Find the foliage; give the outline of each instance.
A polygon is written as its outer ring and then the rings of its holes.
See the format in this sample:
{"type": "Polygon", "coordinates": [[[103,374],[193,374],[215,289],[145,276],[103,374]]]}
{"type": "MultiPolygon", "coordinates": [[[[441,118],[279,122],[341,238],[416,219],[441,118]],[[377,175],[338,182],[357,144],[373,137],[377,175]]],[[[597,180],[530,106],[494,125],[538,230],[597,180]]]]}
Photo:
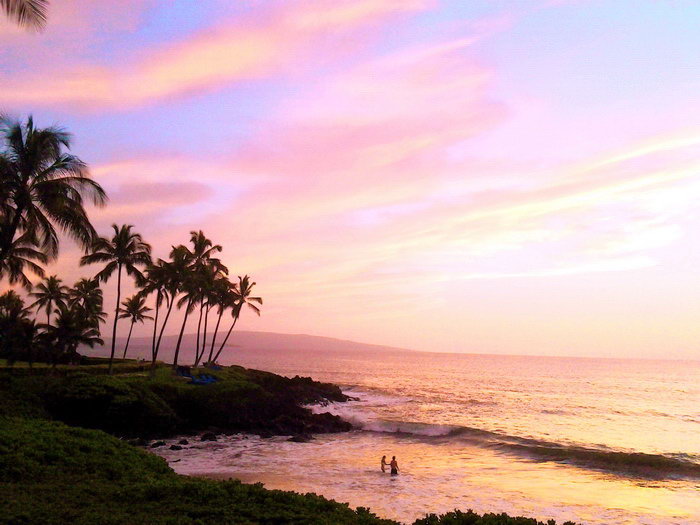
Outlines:
{"type": "MultiPolygon", "coordinates": [[[[100,207],[106,202],[106,194],[100,185],[91,178],[87,166],[77,157],[66,152],[70,148],[71,135],[59,127],[37,128],[31,116],[24,122],[0,117],[0,132],[2,136],[0,147],[0,278],[5,277],[27,284],[20,274],[26,266],[36,271],[33,260],[43,263],[55,258],[58,254],[59,244],[57,225],[62,232],[75,239],[84,246],[90,245],[97,236],[85,209],[85,199],[100,207]]],[[[42,3],[14,0],[2,0],[6,12],[21,12],[21,5],[38,4],[42,3]]]]}
{"type": "Polygon", "coordinates": [[[104,263],[104,267],[94,278],[100,282],[106,282],[116,271],[117,275],[117,286],[116,305],[114,314],[109,367],[111,372],[115,352],[116,334],[120,308],[121,284],[122,269],[139,281],[143,279],[143,275],[138,267],[151,265],[151,246],[142,239],[141,235],[132,231],[133,225],[124,225],[120,226],[113,224],[114,235],[109,239],[99,236],[93,243],[89,252],[81,258],[80,264],[84,265],[104,263]]]}
{"type": "Polygon", "coordinates": [[[154,480],[171,471],[164,461],[135,447],[127,446],[119,440],[100,431],[71,427],[61,423],[35,419],[9,418],[0,418],[0,482],[41,482],[58,475],[125,481],[154,480]]]}
{"type": "Polygon", "coordinates": [[[54,307],[66,306],[68,298],[68,288],[62,284],[62,280],[55,275],[44,278],[39,284],[35,286],[35,291],[28,294],[36,300],[29,306],[38,310],[44,309],[47,317],[47,324],[50,324],[50,317],[54,307]]]}
{"type": "MultiPolygon", "coordinates": [[[[439,516],[431,514],[422,519],[415,520],[414,525],[557,525],[553,519],[546,522],[542,522],[532,518],[522,517],[511,517],[504,513],[498,514],[489,513],[482,515],[477,514],[470,510],[466,512],[457,510],[439,516]]],[[[573,522],[567,521],[561,525],[575,525],[573,522]]]]}
{"type": "Polygon", "coordinates": [[[7,16],[21,26],[36,30],[40,30],[44,28],[47,18],[48,0],[0,0],[0,9],[4,11],[7,16]]]}
{"type": "MultiPolygon", "coordinates": [[[[381,519],[364,508],[352,509],[347,505],[316,495],[265,489],[261,484],[244,484],[236,480],[220,481],[192,478],[176,475],[161,458],[131,446],[102,432],[71,427],[55,422],[15,418],[1,418],[0,425],[0,513],[7,524],[45,523],[102,524],[280,524],[398,525],[395,521],[381,519]]],[[[479,515],[472,512],[455,511],[441,516],[431,515],[416,521],[414,525],[546,525],[534,519],[496,514],[479,515]]]]}
{"type": "MultiPolygon", "coordinates": [[[[119,376],[105,375],[105,366],[91,365],[62,369],[63,376],[38,376],[39,370],[34,370],[34,376],[14,370],[10,381],[0,381],[0,397],[5,400],[5,413],[12,414],[12,401],[22,399],[22,393],[26,393],[35,405],[31,408],[26,400],[18,409],[19,413],[41,413],[72,425],[101,429],[120,436],[164,436],[179,432],[190,432],[213,427],[230,430],[263,431],[284,434],[348,430],[348,426],[332,416],[317,415],[299,405],[324,399],[338,400],[342,394],[337,387],[300,378],[290,379],[262,372],[236,367],[207,372],[217,377],[218,382],[205,386],[187,384],[187,379],[174,376],[170,368],[161,366],[153,377],[132,372],[119,376]]],[[[114,370],[129,366],[118,364],[114,370]]]]}
{"type": "Polygon", "coordinates": [[[0,356],[6,357],[11,363],[24,357],[31,363],[33,356],[33,350],[38,338],[38,328],[35,322],[27,317],[29,312],[20,296],[15,292],[10,290],[0,296],[0,356]]]}
{"type": "Polygon", "coordinates": [[[292,523],[390,525],[396,522],[381,520],[364,509],[355,510],[317,495],[265,490],[260,484],[246,485],[236,481],[216,481],[183,477],[173,473],[161,458],[144,452],[101,432],[68,427],[59,423],[17,419],[4,419],[0,425],[0,507],[3,523],[145,524],[292,523]]]}

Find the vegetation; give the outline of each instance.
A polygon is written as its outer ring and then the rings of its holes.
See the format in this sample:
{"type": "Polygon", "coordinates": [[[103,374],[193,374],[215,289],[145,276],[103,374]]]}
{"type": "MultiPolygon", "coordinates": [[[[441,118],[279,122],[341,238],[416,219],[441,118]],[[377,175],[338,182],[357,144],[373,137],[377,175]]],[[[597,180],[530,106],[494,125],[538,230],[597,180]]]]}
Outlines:
{"type": "Polygon", "coordinates": [[[130,319],[131,321],[130,327],[124,349],[122,359],[126,358],[128,348],[131,337],[134,324],[138,322],[143,323],[146,319],[153,320],[153,317],[146,314],[153,310],[145,305],[145,297],[137,294],[123,301],[121,306],[123,307],[120,311],[119,318],[130,319]]]}
{"type": "Polygon", "coordinates": [[[178,433],[191,433],[216,428],[222,431],[243,431],[286,435],[307,433],[347,431],[352,427],[338,418],[327,414],[315,414],[301,405],[324,400],[341,401],[347,399],[337,386],[312,381],[308,378],[286,378],[268,373],[236,367],[207,372],[218,380],[205,387],[189,384],[187,378],[173,376],[171,369],[164,365],[157,367],[154,377],[144,373],[145,367],[132,363],[117,363],[114,369],[118,374],[109,375],[107,365],[88,365],[51,369],[6,369],[0,376],[0,396],[4,401],[0,408],[0,414],[32,414],[87,428],[100,429],[121,437],[164,437],[178,433]]]}
{"type": "Polygon", "coordinates": [[[36,307],[37,310],[44,309],[47,317],[47,325],[50,325],[50,317],[55,307],[65,307],[68,296],[68,288],[62,284],[61,280],[56,275],[47,277],[35,287],[36,291],[28,294],[36,299],[34,303],[29,307],[36,307]]]}
{"type": "Polygon", "coordinates": [[[59,244],[58,233],[54,224],[64,233],[80,242],[84,246],[89,246],[96,237],[96,233],[88,218],[84,205],[86,197],[97,207],[106,203],[106,195],[101,186],[90,177],[87,166],[77,157],[66,152],[70,147],[71,135],[61,128],[53,127],[41,129],[34,126],[31,115],[25,123],[5,118],[0,119],[0,131],[3,145],[0,156],[0,276],[29,287],[30,283],[24,271],[25,266],[41,275],[33,258],[40,263],[51,260],[58,256],[59,244]]]}
{"type": "Polygon", "coordinates": [[[114,235],[109,239],[100,237],[95,240],[90,248],[90,252],[81,258],[80,265],[106,263],[105,267],[94,277],[98,282],[105,282],[117,271],[117,290],[115,311],[114,315],[109,366],[111,371],[115,352],[117,324],[120,316],[121,280],[123,270],[138,280],[142,278],[142,274],[137,266],[145,266],[151,263],[151,246],[144,242],[140,234],[132,232],[133,225],[125,225],[119,226],[113,224],[114,235]]]}
{"type": "Polygon", "coordinates": [[[48,0],[0,0],[0,9],[3,10],[8,17],[21,26],[27,27],[31,29],[39,30],[43,29],[46,23],[47,17],[48,0]]]}
{"type": "MultiPolygon", "coordinates": [[[[84,206],[86,199],[98,206],[105,204],[107,197],[100,185],[91,179],[87,166],[77,157],[66,152],[70,147],[71,135],[59,127],[36,128],[31,115],[25,123],[0,117],[0,279],[25,287],[33,301],[29,307],[46,316],[46,324],[31,319],[22,297],[11,291],[0,302],[0,356],[12,363],[18,360],[51,362],[54,366],[61,362],[79,361],[78,346],[102,344],[100,324],[106,320],[100,286],[116,274],[116,298],[111,337],[109,371],[113,368],[119,319],[131,319],[124,351],[125,358],[134,325],[153,319],[151,362],[155,370],[162,338],[174,307],[185,310],[172,362],[174,370],[178,365],[183,337],[191,312],[198,311],[197,332],[194,365],[205,362],[210,311],[216,310],[218,317],[206,362],[211,363],[219,358],[245,304],[259,315],[262,298],[250,296],[254,284],[248,276],[240,277],[236,283],[229,281],[228,270],[216,255],[223,250],[201,231],[191,231],[191,248],[184,245],[173,246],[168,260],[151,260],[151,246],[129,225],[114,225],[110,238],[98,236],[88,217],[84,206]],[[55,259],[59,250],[59,230],[78,241],[86,251],[80,265],[103,264],[103,268],[92,278],[82,278],[70,289],[55,275],[45,277],[43,265],[55,259]],[[134,278],[139,289],[134,297],[121,301],[123,272],[134,278]],[[232,322],[223,343],[214,355],[221,318],[230,309],[232,322]],[[43,280],[34,287],[30,278],[31,272],[43,280]],[[154,308],[147,306],[145,301],[155,293],[154,308]],[[165,316],[160,322],[159,313],[166,306],[165,316]],[[146,314],[154,310],[154,318],[146,314]]],[[[32,13],[42,15],[46,2],[7,0],[0,4],[7,13],[26,21],[32,13]]]]}
{"type": "MultiPolygon", "coordinates": [[[[24,411],[23,417],[0,415],[0,514],[8,525],[33,523],[114,524],[273,524],[277,523],[316,524],[399,525],[394,521],[379,518],[364,508],[352,509],[347,505],[315,495],[265,489],[261,484],[244,484],[236,480],[220,481],[185,477],[175,474],[163,459],[98,430],[84,429],[30,416],[41,416],[24,411]]],[[[416,521],[414,525],[546,525],[534,519],[496,514],[481,515],[456,511],[440,516],[431,515],[416,521]]],[[[116,381],[114,376],[102,376],[106,382],[116,381]]]]}
{"type": "MultiPolygon", "coordinates": [[[[556,525],[555,520],[549,520],[545,523],[532,518],[522,517],[511,517],[504,513],[498,514],[489,513],[482,515],[477,514],[470,510],[466,512],[457,510],[438,516],[434,514],[429,515],[424,518],[415,521],[413,525],[556,525]]],[[[568,521],[561,525],[576,525],[575,523],[568,521]]]]}
{"type": "Polygon", "coordinates": [[[7,418],[0,421],[0,510],[5,524],[45,523],[104,524],[202,524],[227,523],[238,524],[271,523],[367,524],[388,525],[395,522],[379,519],[365,509],[354,510],[349,507],[312,494],[302,495],[290,492],[265,490],[260,484],[246,485],[236,481],[219,482],[176,475],[161,458],[138,449],[102,432],[71,427],[55,422],[14,418],[7,418]]]}

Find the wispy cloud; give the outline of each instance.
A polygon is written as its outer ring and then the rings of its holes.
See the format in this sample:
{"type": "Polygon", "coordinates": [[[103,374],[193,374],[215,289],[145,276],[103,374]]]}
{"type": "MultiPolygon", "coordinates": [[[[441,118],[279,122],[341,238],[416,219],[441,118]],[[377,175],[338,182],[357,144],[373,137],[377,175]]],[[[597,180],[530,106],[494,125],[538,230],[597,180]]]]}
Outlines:
{"type": "MultiPolygon", "coordinates": [[[[334,35],[371,28],[377,23],[390,17],[423,9],[429,5],[428,0],[343,0],[330,4],[314,1],[286,3],[271,10],[255,11],[248,15],[199,33],[188,39],[151,50],[142,58],[125,57],[126,64],[104,66],[87,64],[57,68],[55,63],[44,64],[43,71],[0,75],[0,102],[15,107],[28,104],[43,106],[68,105],[80,110],[96,110],[100,108],[124,109],[218,89],[239,82],[292,71],[302,66],[309,55],[317,51],[322,38],[333,40],[334,35]],[[42,81],[49,75],[52,82],[42,81]]],[[[341,50],[336,46],[324,49],[327,55],[329,49],[341,50]]],[[[358,42],[362,35],[355,35],[358,42]]]]}

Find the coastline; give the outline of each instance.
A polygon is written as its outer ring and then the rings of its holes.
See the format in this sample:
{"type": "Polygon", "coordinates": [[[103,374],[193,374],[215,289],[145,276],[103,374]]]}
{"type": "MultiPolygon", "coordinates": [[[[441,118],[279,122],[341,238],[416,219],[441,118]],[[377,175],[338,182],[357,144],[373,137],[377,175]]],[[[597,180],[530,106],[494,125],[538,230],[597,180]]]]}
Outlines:
{"type": "MultiPolygon", "coordinates": [[[[211,373],[221,378],[219,387],[189,385],[174,377],[168,367],[153,379],[143,376],[111,376],[86,373],[83,367],[60,370],[64,375],[14,375],[4,368],[0,393],[5,401],[0,410],[0,487],[7,496],[0,504],[0,510],[10,523],[172,523],[257,523],[261,522],[308,523],[345,523],[395,525],[399,522],[380,518],[362,507],[354,510],[345,503],[338,503],[317,495],[265,489],[256,473],[241,471],[235,475],[252,484],[230,479],[232,475],[185,476],[176,474],[162,458],[127,441],[139,429],[143,430],[143,417],[159,414],[148,430],[149,435],[173,438],[175,428],[204,430],[197,419],[169,427],[161,418],[169,412],[141,389],[146,381],[153,381],[148,388],[162,394],[169,393],[191,410],[209,406],[219,407],[223,398],[237,411],[228,432],[254,431],[262,441],[266,432],[276,431],[277,435],[295,435],[290,430],[319,428],[331,432],[349,430],[351,426],[337,417],[314,414],[303,406],[313,402],[340,401],[346,399],[337,386],[304,378],[286,378],[270,373],[233,367],[211,373]],[[262,417],[290,408],[279,400],[284,399],[295,406],[294,414],[306,414],[301,420],[272,418],[268,430],[263,430],[259,417],[252,417],[250,410],[261,410],[262,417]],[[123,427],[116,426],[115,422],[125,422],[124,415],[141,416],[123,427]],[[258,384],[255,388],[241,388],[242,376],[258,384]],[[113,418],[113,424],[105,429],[105,414],[113,418]],[[84,410],[70,414],[66,407],[84,410]],[[107,406],[106,414],[93,412],[107,406]],[[58,402],[66,404],[61,411],[56,408],[58,402]],[[243,422],[251,424],[248,429],[241,429],[243,422]],[[192,405],[193,399],[205,403],[192,405]]],[[[498,519],[466,513],[468,521],[452,521],[448,523],[488,524],[492,523],[540,525],[536,520],[499,515],[498,519]]],[[[188,412],[181,405],[172,411],[180,418],[188,412]]],[[[429,524],[441,524],[443,519],[433,515],[429,524]]]]}

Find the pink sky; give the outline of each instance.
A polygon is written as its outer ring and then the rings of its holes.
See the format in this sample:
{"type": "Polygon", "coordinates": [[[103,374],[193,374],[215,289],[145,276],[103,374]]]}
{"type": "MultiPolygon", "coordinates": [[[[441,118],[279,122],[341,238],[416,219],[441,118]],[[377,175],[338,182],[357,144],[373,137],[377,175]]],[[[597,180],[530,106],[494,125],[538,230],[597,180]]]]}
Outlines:
{"type": "MultiPolygon", "coordinates": [[[[110,206],[91,214],[103,234],[112,222],[135,224],[160,258],[197,228],[224,246],[223,259],[234,275],[251,273],[265,302],[261,318],[245,315],[239,326],[244,329],[314,334],[431,351],[639,357],[700,358],[700,285],[696,247],[700,236],[700,93],[697,21],[700,7],[691,1],[393,0],[196,2],[73,0],[53,3],[48,30],[41,34],[26,33],[3,22],[0,26],[0,107],[17,115],[33,113],[41,124],[59,122],[75,134],[74,152],[90,163],[94,177],[110,192],[110,206]]],[[[69,283],[98,269],[76,267],[79,249],[67,241],[58,262],[51,269],[69,283]]],[[[114,283],[106,285],[107,310],[113,309],[114,283]]]]}

